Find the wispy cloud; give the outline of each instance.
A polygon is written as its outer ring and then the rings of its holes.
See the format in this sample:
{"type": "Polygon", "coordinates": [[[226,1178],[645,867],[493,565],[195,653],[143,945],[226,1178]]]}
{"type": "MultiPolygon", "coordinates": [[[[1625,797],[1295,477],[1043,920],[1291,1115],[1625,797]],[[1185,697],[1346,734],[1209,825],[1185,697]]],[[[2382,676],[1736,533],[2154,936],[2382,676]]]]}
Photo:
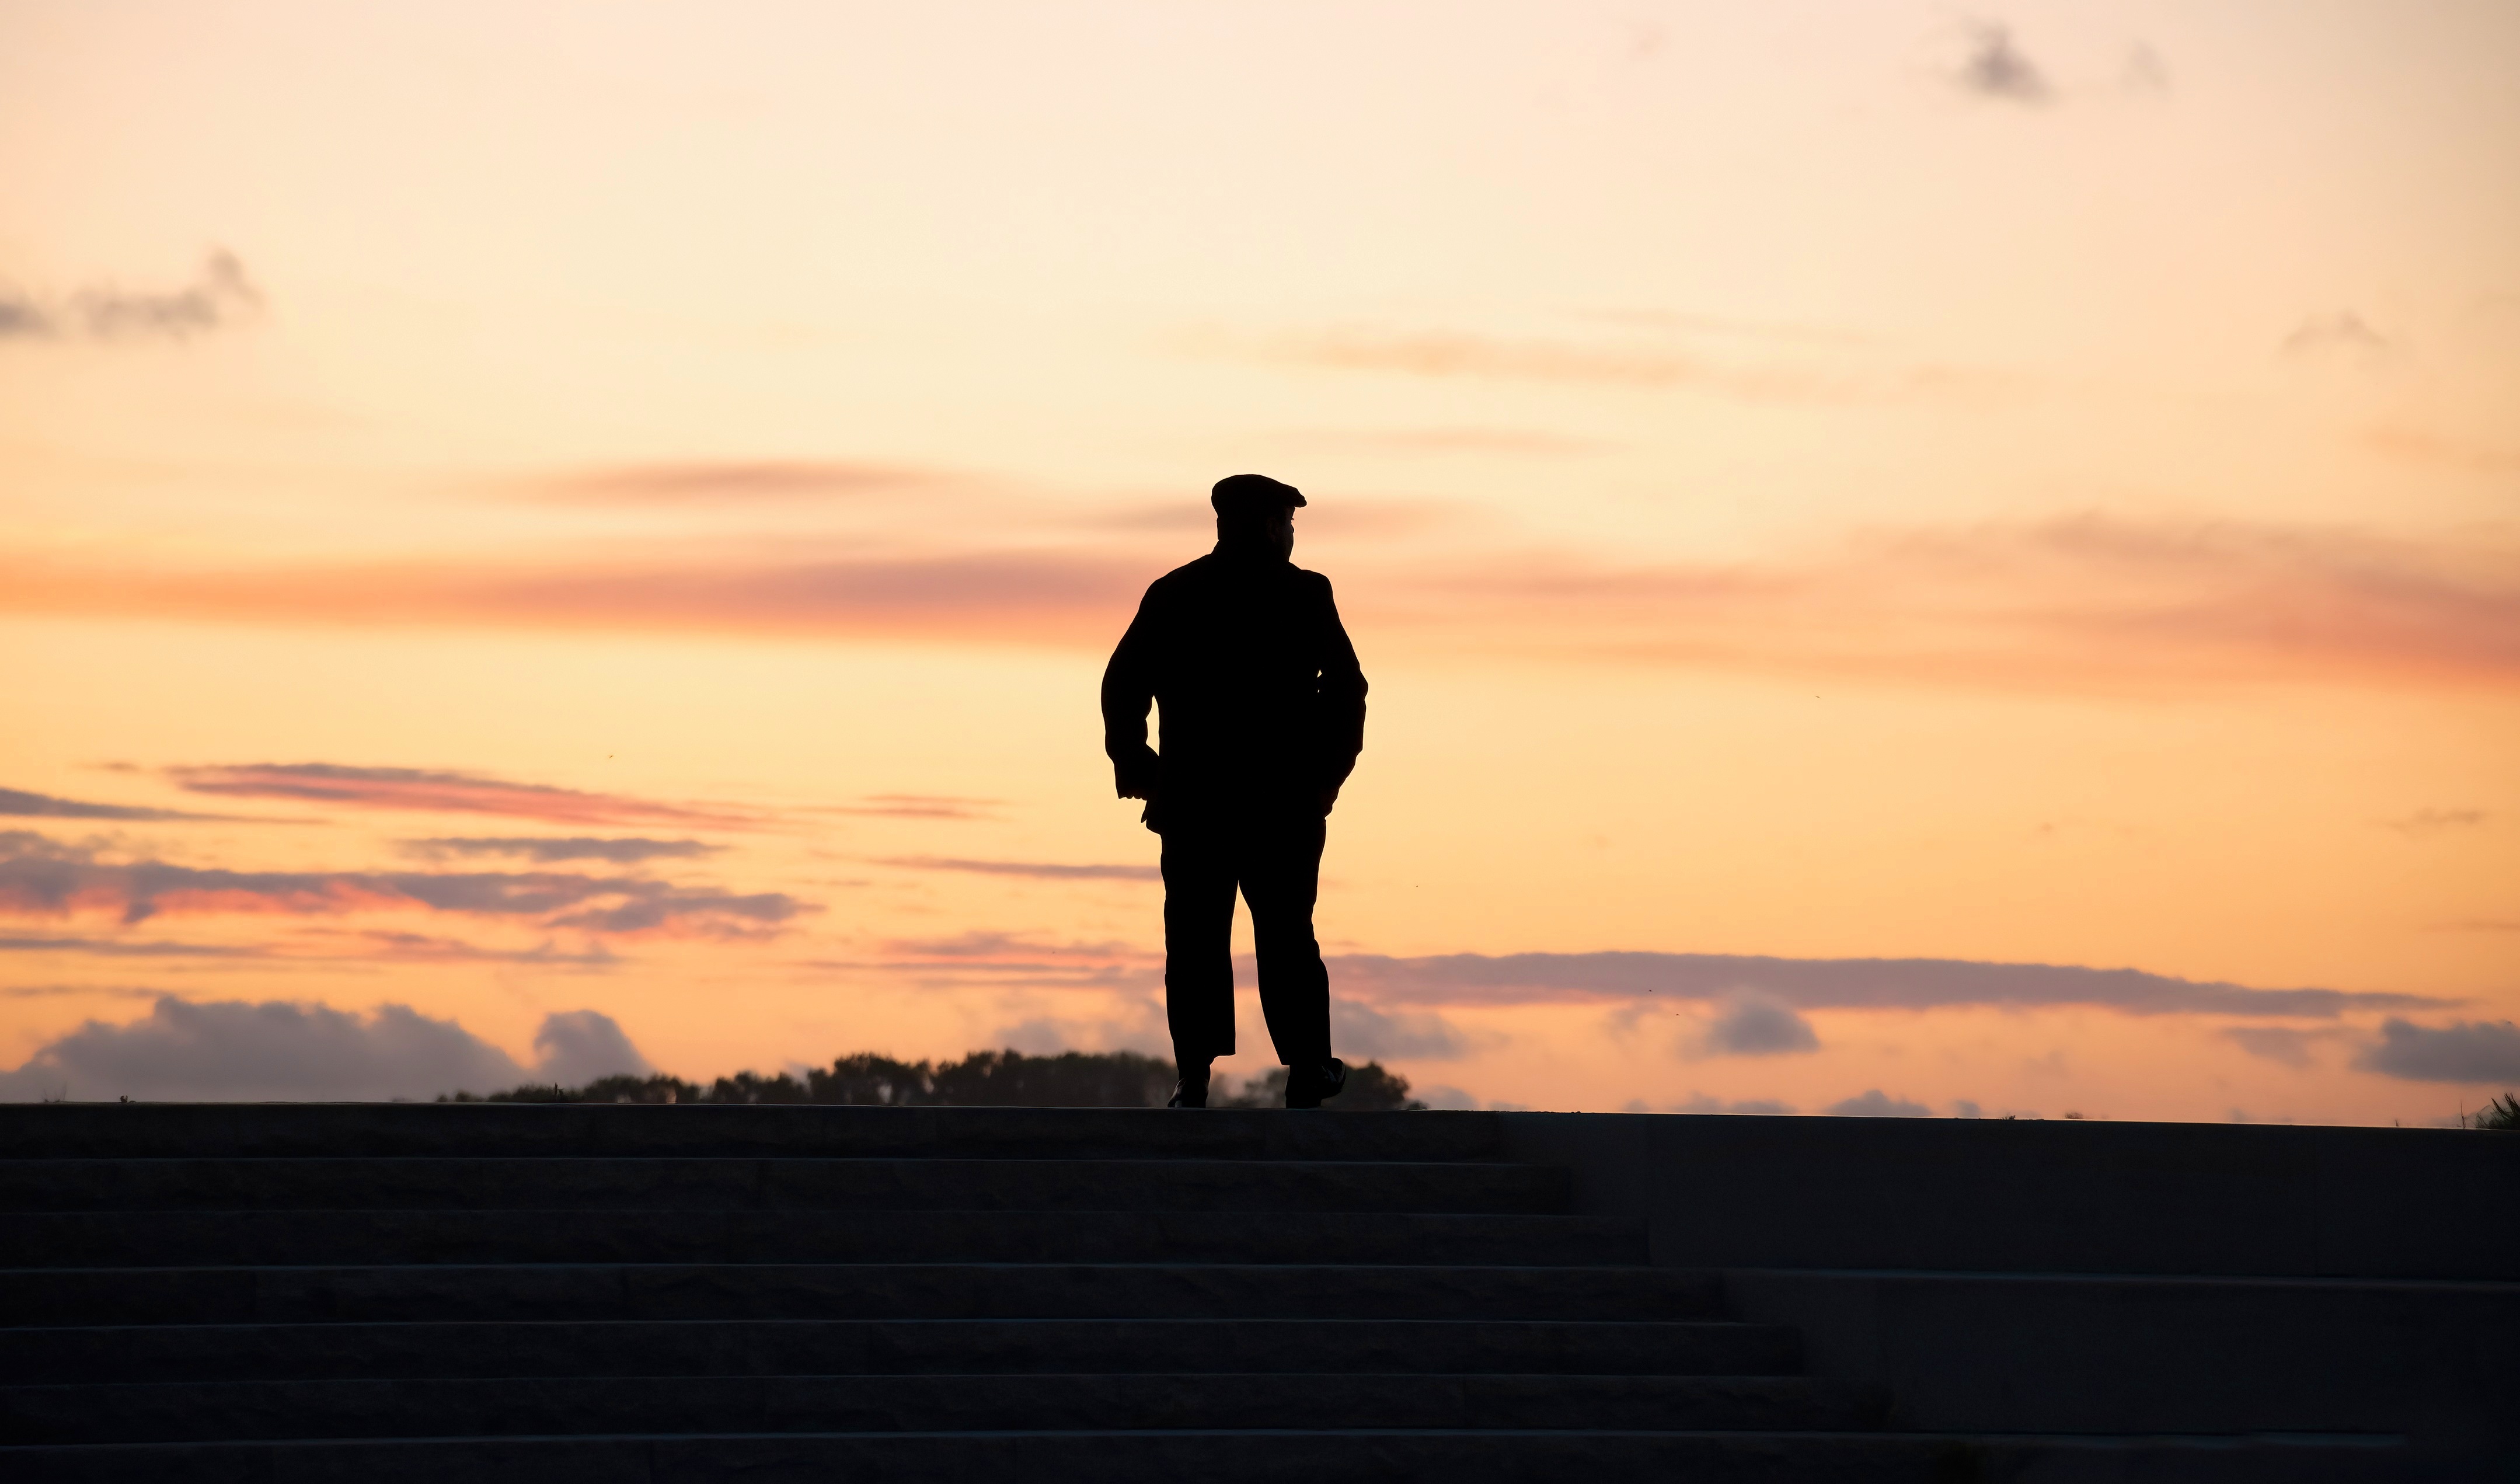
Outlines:
{"type": "Polygon", "coordinates": [[[543,785],[516,783],[472,773],[391,767],[363,767],[312,762],[177,767],[166,770],[182,789],[197,793],[419,812],[490,814],[565,825],[596,826],[676,825],[688,828],[743,829],[758,827],[758,820],[735,814],[543,785]]]}
{"type": "Polygon", "coordinates": [[[1880,1089],[1871,1089],[1827,1106],[1822,1111],[1827,1115],[1861,1117],[1931,1117],[1931,1109],[1926,1105],[1885,1094],[1880,1089]]]}
{"type": "Polygon", "coordinates": [[[85,936],[47,936],[0,935],[0,953],[58,954],[135,959],[258,959],[272,956],[268,950],[259,946],[196,943],[173,941],[142,941],[85,936]]]}
{"type": "Polygon", "coordinates": [[[2347,310],[2331,314],[2311,315],[2286,336],[2279,348],[2286,357],[2301,358],[2340,355],[2366,360],[2384,356],[2396,348],[2395,341],[2368,325],[2359,314],[2347,310]]]}
{"type": "Polygon", "coordinates": [[[1648,994],[1675,1001],[1732,1003],[1746,990],[1797,1011],[1843,1009],[1914,1010],[1963,1006],[2095,1006],[2135,1013],[2193,1013],[2329,1018],[2354,1011],[2423,1009],[2456,1003],[2419,995],[2309,988],[2261,989],[2121,969],[1944,960],[1816,960],[1640,952],[1583,954],[1456,955],[1416,958],[1347,955],[1330,959],[1335,985],[1382,1004],[1472,1005],[1626,1002],[1648,994]]]}
{"type": "Polygon", "coordinates": [[[1610,445],[1601,440],[1533,429],[1476,427],[1372,429],[1315,429],[1280,434],[1274,442],[1315,451],[1408,456],[1447,455],[1562,457],[1599,452],[1610,445]]]}
{"type": "Polygon", "coordinates": [[[2520,1086],[2520,1028],[2511,1021],[2457,1021],[2442,1026],[2424,1026],[2397,1016],[2383,1022],[2380,1040],[2364,1049],[2352,1063],[2358,1068],[2400,1079],[2501,1087],[2520,1086]]]}
{"type": "Polygon", "coordinates": [[[1749,401],[1834,404],[1905,399],[1922,394],[1981,393],[2011,384],[2011,377],[1946,366],[1877,367],[1844,361],[1752,364],[1684,348],[1667,339],[1571,339],[1447,330],[1405,330],[1349,326],[1257,337],[1205,333],[1183,337],[1184,348],[1194,353],[1327,370],[1386,373],[1435,379],[1494,379],[1651,390],[1687,388],[1749,401]]]}
{"type": "Polygon", "coordinates": [[[258,872],[184,866],[152,859],[107,861],[94,847],[66,845],[22,832],[0,832],[0,915],[45,918],[111,912],[128,925],[163,916],[250,916],[330,917],[371,912],[425,911],[534,922],[544,927],[601,933],[680,935],[724,938],[764,935],[818,908],[781,892],[736,893],[644,877],[597,877],[569,873],[258,872]]]}
{"type": "Polygon", "coordinates": [[[2381,822],[2384,827],[2412,837],[2423,837],[2450,831],[2473,828],[2484,825],[2491,817],[2487,811],[2476,809],[2456,809],[2449,810],[2424,808],[2399,819],[2381,822]]]}
{"type": "Polygon", "coordinates": [[[1118,880],[1148,881],[1161,879],[1159,869],[1152,866],[1109,864],[1072,864],[983,860],[926,856],[881,858],[873,863],[898,868],[1061,880],[1118,880]]]}
{"type": "Polygon", "coordinates": [[[145,807],[117,805],[71,800],[23,790],[0,788],[0,817],[44,818],[143,823],[204,822],[233,822],[236,817],[145,807]]]}
{"type": "Polygon", "coordinates": [[[693,859],[718,852],[721,847],[695,840],[637,837],[442,837],[402,840],[399,847],[408,854],[429,861],[480,856],[522,858],[546,865],[580,860],[599,860],[618,865],[633,865],[655,859],[693,859]]]}
{"type": "MultiPolygon", "coordinates": [[[[2037,522],[1878,530],[1827,548],[1736,562],[1623,561],[1605,553],[1527,548],[1427,562],[1346,561],[1339,568],[1342,608],[1385,645],[1502,656],[1794,673],[1951,686],[2163,692],[2250,682],[2507,687],[2520,683],[2520,542],[2496,528],[2426,542],[2344,528],[2128,520],[2091,516],[2037,522]]],[[[762,552],[744,565],[715,566],[658,555],[654,562],[497,576],[476,565],[159,576],[0,560],[0,610],[866,638],[1107,648],[1165,556],[1046,551],[817,562],[762,552]]],[[[731,824],[698,810],[511,785],[450,773],[298,765],[288,771],[201,770],[201,780],[271,785],[278,796],[491,810],[571,824],[731,824]]]]}
{"type": "Polygon", "coordinates": [[[1057,943],[1001,931],[975,930],[945,938],[893,940],[883,945],[884,955],[896,961],[1005,965],[1009,967],[1035,967],[1050,964],[1102,963],[1147,959],[1146,951],[1117,941],[1057,943]]]}
{"type": "Polygon", "coordinates": [[[2321,1042],[2341,1038],[2350,1033],[2333,1027],[2312,1029],[2278,1026],[2231,1026],[2222,1030],[2221,1035],[2251,1055],[2296,1068],[2303,1068],[2311,1065],[2313,1049],[2321,1042]]]}
{"type": "Polygon", "coordinates": [[[2503,474],[2520,472],[2520,448],[2490,444],[2404,427],[2391,426],[2374,428],[2364,435],[2368,445],[2401,460],[2475,473],[2503,474]]]}
{"type": "Polygon", "coordinates": [[[605,969],[621,961],[600,941],[576,951],[565,951],[547,941],[525,949],[494,948],[444,936],[396,931],[308,929],[276,941],[243,944],[70,935],[0,934],[0,953],[156,960],[249,961],[259,964],[499,964],[577,969],[605,969]]]}
{"type": "Polygon", "coordinates": [[[152,987],[56,983],[0,986],[0,998],[13,999],[94,998],[121,999],[158,999],[166,996],[167,991],[152,987]]]}
{"type": "Polygon", "coordinates": [[[47,301],[22,292],[0,290],[0,342],[73,337],[102,340],[156,338],[183,339],[239,323],[260,311],[264,300],[235,254],[220,249],[206,256],[192,284],[172,291],[135,291],[110,286],[91,287],[59,301],[47,301]]]}
{"type": "Polygon", "coordinates": [[[543,564],[451,559],[444,562],[248,570],[100,570],[52,562],[0,562],[0,610],[85,613],[141,613],[241,622],[516,627],[606,631],[813,635],[1067,646],[1109,644],[1148,581],[1164,569],[1164,558],[1049,550],[820,559],[792,555],[766,549],[717,560],[658,546],[652,555],[596,562],[562,557],[543,564]]]}
{"type": "Polygon", "coordinates": [[[555,503],[597,505],[709,505],[751,502],[782,502],[924,489],[948,481],[937,472],[882,465],[832,461],[690,461],[619,466],[546,476],[521,486],[528,497],[555,503]]]}
{"type": "Polygon", "coordinates": [[[797,809],[797,813],[866,817],[943,820],[976,820],[994,818],[994,811],[1007,801],[1000,799],[963,796],[890,793],[868,795],[854,805],[810,806],[797,809]]]}

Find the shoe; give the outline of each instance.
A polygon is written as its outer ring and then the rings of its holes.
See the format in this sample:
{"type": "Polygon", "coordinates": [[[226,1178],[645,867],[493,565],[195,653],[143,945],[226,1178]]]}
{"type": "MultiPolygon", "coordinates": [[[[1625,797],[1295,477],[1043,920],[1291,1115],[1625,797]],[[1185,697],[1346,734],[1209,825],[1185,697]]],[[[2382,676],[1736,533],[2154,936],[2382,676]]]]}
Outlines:
{"type": "Polygon", "coordinates": [[[1334,1057],[1313,1067],[1288,1069],[1284,1106],[1290,1109],[1318,1109],[1325,1100],[1335,1098],[1343,1092],[1348,1070],[1340,1059],[1334,1057]]]}
{"type": "Polygon", "coordinates": [[[1206,1109],[1209,1090],[1209,1079],[1204,1077],[1193,1080],[1186,1077],[1178,1081],[1166,1107],[1206,1109]]]}

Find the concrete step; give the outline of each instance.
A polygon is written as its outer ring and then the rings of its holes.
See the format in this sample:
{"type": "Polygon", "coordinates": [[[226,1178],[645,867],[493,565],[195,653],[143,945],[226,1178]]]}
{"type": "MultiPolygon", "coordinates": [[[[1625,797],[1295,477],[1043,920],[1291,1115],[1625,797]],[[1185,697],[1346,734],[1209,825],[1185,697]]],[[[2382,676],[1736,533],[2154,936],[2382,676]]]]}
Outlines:
{"type": "Polygon", "coordinates": [[[202,1440],[703,1432],[863,1432],[1265,1427],[1297,1418],[1314,1428],[1843,1429],[1878,1425],[1881,1403],[1857,1389],[1797,1377],[1239,1372],[1200,1374],[826,1375],[178,1382],[129,1385],[0,1387],[0,1444],[198,1441],[202,1440]]]}
{"type": "Polygon", "coordinates": [[[1365,1113],[1291,1119],[1282,1110],[1224,1110],[548,1104],[0,1104],[0,1157],[606,1156],[710,1156],[1337,1159],[1433,1161],[1493,1158],[1502,1139],[1497,1114],[1468,1112],[1365,1113]]]}
{"type": "Polygon", "coordinates": [[[1553,1213],[1565,1211],[1571,1196],[1564,1172],[1537,1166],[1430,1162],[873,1158],[338,1158],[0,1159],[0,1208],[18,1211],[183,1208],[329,1209],[388,1206],[482,1209],[534,1206],[796,1209],[1119,1210],[1345,1210],[1553,1213]]]}
{"type": "Polygon", "coordinates": [[[1716,1276],[1648,1268],[968,1264],[466,1265],[144,1269],[27,1269],[0,1271],[0,1326],[304,1324],[399,1321],[989,1318],[1711,1319],[1722,1316],[1722,1282],[1716,1276]]]}
{"type": "Polygon", "coordinates": [[[1944,1431],[2021,1428],[2076,1432],[2327,1428],[2407,1433],[2418,1443],[2507,1459],[2506,1477],[2520,1481],[2520,1283],[2436,1281],[1735,1270],[1725,1281],[1741,1316],[1797,1327],[1814,1360],[1830,1372],[1886,1386],[1896,1379],[1906,1423],[1944,1431]]]}
{"type": "Polygon", "coordinates": [[[27,1327],[0,1329],[0,1383],[30,1384],[329,1377],[860,1374],[1017,1372],[1318,1372],[1777,1375],[1799,1370],[1799,1341],[1790,1328],[1717,1322],[993,1319],[781,1321],[743,1320],[489,1323],[451,1322],[27,1327]]]}
{"type": "Polygon", "coordinates": [[[1356,1429],[691,1435],[147,1445],[0,1449],[0,1471],[24,1484],[182,1479],[198,1484],[305,1484],[326,1480],[368,1484],[826,1484],[833,1478],[956,1481],[992,1478],[1050,1484],[1190,1478],[1238,1484],[1424,1481],[1428,1484],[1614,1484],[1680,1479],[1736,1484],[1949,1484],[1959,1479],[2043,1484],[2350,1484],[2419,1477],[2394,1439],[2313,1437],[2070,1438],[1785,1432],[1411,1430],[1356,1429]]]}
{"type": "Polygon", "coordinates": [[[0,1266],[562,1262],[829,1262],[941,1261],[1500,1264],[1642,1264],[1646,1258],[1646,1226],[1634,1218],[1361,1212],[1281,1212],[1259,1222],[1240,1212],[811,1211],[607,1209],[424,1210],[388,1209],[341,1211],[132,1210],[90,1212],[15,1212],[0,1228],[0,1266]]]}

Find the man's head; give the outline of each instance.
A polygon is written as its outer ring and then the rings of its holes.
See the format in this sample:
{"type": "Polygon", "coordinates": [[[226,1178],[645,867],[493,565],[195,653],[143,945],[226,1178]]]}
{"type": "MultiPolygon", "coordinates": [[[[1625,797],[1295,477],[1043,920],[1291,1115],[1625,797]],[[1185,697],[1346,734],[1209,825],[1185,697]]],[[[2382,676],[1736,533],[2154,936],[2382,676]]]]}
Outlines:
{"type": "Polygon", "coordinates": [[[1307,503],[1299,489],[1263,475],[1243,473],[1226,477],[1213,485],[1211,501],[1217,517],[1219,541],[1223,544],[1268,550],[1282,560],[1292,555],[1292,510],[1307,503]]]}

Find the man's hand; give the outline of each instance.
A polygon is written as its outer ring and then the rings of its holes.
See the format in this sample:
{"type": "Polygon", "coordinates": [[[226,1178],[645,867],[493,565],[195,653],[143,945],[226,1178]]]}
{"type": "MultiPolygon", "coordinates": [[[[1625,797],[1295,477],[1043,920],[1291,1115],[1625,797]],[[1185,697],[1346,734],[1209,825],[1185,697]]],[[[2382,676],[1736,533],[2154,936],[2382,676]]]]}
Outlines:
{"type": "Polygon", "coordinates": [[[1151,801],[1159,785],[1160,767],[1155,755],[1149,750],[1140,757],[1115,761],[1115,785],[1119,798],[1151,801]]]}

